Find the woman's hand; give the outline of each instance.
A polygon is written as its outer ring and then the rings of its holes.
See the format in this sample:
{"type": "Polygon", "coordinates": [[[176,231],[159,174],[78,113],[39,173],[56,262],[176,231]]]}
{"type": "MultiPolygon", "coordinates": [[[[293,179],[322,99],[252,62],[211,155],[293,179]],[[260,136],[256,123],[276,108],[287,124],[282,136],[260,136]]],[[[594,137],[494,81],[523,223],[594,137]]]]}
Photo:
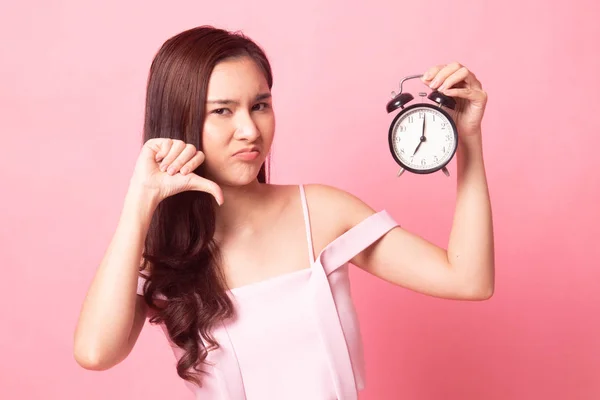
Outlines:
{"type": "Polygon", "coordinates": [[[448,96],[455,98],[457,104],[453,114],[453,118],[456,124],[459,136],[463,138],[481,134],[481,124],[487,101],[487,93],[482,89],[482,85],[471,71],[459,63],[455,62],[445,65],[439,65],[428,69],[422,78],[422,81],[433,89],[438,91],[448,96]]]}
{"type": "Polygon", "coordinates": [[[182,141],[163,138],[155,138],[147,141],[142,148],[135,166],[131,183],[142,189],[151,191],[159,202],[168,197],[184,191],[194,190],[211,193],[220,206],[223,202],[223,194],[221,188],[214,182],[199,176],[193,172],[204,162],[204,154],[193,146],[182,141]]]}

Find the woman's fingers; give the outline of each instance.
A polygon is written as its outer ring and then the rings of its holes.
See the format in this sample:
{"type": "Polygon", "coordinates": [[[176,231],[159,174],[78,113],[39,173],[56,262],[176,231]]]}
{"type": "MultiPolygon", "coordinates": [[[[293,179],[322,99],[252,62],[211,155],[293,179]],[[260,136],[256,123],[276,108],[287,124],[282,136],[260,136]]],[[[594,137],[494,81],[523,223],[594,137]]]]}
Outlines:
{"type": "Polygon", "coordinates": [[[167,155],[171,149],[171,148],[173,144],[173,140],[171,139],[165,139],[167,140],[162,140],[158,146],[159,146],[158,150],[156,154],[156,160],[157,162],[161,162],[167,155]]]}
{"type": "Polygon", "coordinates": [[[469,71],[466,67],[462,67],[452,73],[441,83],[437,89],[441,91],[447,88],[451,88],[458,84],[462,82],[469,76],[469,71]]]}
{"type": "Polygon", "coordinates": [[[162,172],[167,172],[170,176],[180,172],[185,175],[199,167],[205,158],[203,153],[198,151],[194,145],[178,140],[164,139],[159,142],[148,144],[152,149],[156,151],[156,161],[160,163],[159,168],[162,172]]]}
{"type": "MultiPolygon", "coordinates": [[[[169,165],[161,166],[161,170],[165,170],[169,175],[173,175],[179,172],[182,167],[191,159],[195,156],[197,152],[195,147],[191,144],[184,144],[183,148],[176,146],[179,153],[172,161],[169,165]]],[[[167,161],[166,158],[163,162],[167,161]]]]}
{"type": "Polygon", "coordinates": [[[186,147],[186,143],[180,140],[174,140],[168,152],[161,162],[159,167],[161,171],[166,172],[167,170],[175,160],[186,147]]]}
{"type": "MultiPolygon", "coordinates": [[[[452,75],[463,68],[461,64],[457,62],[453,62],[444,66],[440,69],[435,74],[432,78],[429,84],[430,88],[434,90],[438,88],[452,75]]],[[[459,75],[465,72],[462,70],[459,75]]]]}
{"type": "Polygon", "coordinates": [[[181,167],[180,172],[185,175],[192,171],[196,170],[204,161],[205,160],[205,156],[203,152],[199,151],[197,151],[195,155],[181,167]]]}

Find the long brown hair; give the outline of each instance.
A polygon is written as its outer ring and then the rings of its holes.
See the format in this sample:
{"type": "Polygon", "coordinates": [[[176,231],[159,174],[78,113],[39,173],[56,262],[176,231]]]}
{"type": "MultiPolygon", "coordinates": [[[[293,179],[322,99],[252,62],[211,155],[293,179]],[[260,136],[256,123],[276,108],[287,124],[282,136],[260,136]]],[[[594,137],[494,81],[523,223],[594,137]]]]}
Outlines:
{"type": "MultiPolygon", "coordinates": [[[[221,320],[232,317],[234,313],[219,263],[219,249],[214,239],[215,225],[215,202],[211,195],[197,191],[186,191],[167,198],[159,204],[153,216],[146,239],[141,270],[150,267],[150,275],[144,288],[144,299],[153,312],[150,322],[164,325],[171,341],[184,351],[177,364],[177,374],[184,379],[200,385],[201,381],[198,372],[209,351],[219,346],[209,331],[221,320]],[[165,295],[167,302],[159,306],[154,301],[154,295],[165,295]]],[[[148,78],[143,142],[153,138],[171,138],[194,144],[200,151],[205,112],[205,105],[209,80],[213,68],[223,60],[244,56],[250,56],[263,71],[270,89],[273,83],[271,67],[263,50],[254,42],[239,32],[230,32],[209,26],[201,26],[183,32],[167,40],[159,50],[152,62],[148,78]]],[[[259,183],[267,182],[265,162],[261,167],[258,177],[259,183]]],[[[195,173],[204,175],[200,167],[195,173]]]]}

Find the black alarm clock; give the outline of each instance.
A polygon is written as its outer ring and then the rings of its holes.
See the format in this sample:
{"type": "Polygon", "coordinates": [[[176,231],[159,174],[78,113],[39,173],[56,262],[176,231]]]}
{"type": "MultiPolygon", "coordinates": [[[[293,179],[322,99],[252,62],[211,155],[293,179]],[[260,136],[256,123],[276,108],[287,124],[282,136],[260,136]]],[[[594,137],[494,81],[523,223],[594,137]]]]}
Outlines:
{"type": "Polygon", "coordinates": [[[403,93],[402,84],[408,79],[422,78],[421,74],[404,77],[400,83],[400,91],[397,95],[392,91],[392,99],[388,103],[386,108],[389,114],[401,108],[401,111],[394,117],[390,125],[388,138],[390,151],[395,161],[401,168],[396,176],[400,176],[405,170],[417,174],[429,174],[442,170],[446,176],[450,175],[446,167],[455,155],[458,144],[458,135],[456,125],[450,114],[443,107],[454,110],[457,102],[451,97],[445,95],[435,90],[428,95],[422,92],[418,94],[424,99],[425,95],[432,103],[423,102],[404,107],[415,98],[409,93],[403,93]]]}

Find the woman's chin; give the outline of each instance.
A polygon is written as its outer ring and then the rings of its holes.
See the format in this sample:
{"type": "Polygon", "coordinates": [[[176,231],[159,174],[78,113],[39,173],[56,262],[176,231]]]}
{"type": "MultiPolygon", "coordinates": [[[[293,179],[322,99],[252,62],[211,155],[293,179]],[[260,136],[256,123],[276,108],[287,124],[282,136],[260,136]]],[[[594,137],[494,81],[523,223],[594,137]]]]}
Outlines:
{"type": "Polygon", "coordinates": [[[217,179],[219,184],[224,186],[237,187],[245,186],[254,183],[257,179],[260,168],[254,170],[253,168],[249,168],[243,171],[232,172],[218,176],[217,179]]]}

